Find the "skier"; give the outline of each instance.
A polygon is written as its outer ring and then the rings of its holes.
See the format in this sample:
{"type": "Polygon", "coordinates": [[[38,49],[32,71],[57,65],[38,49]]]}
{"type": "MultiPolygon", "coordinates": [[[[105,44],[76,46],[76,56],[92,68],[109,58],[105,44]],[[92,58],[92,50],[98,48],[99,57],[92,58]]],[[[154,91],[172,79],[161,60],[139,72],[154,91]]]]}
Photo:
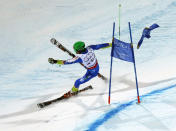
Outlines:
{"type": "Polygon", "coordinates": [[[99,72],[99,66],[98,62],[94,53],[94,50],[96,50],[104,48],[112,47],[112,43],[107,43],[95,45],[91,45],[87,47],[85,47],[85,43],[81,41],[77,41],[79,42],[74,43],[73,48],[77,55],[77,56],[71,59],[65,60],[56,60],[52,58],[49,58],[48,61],[51,64],[67,65],[68,64],[81,63],[87,70],[86,74],[82,77],[76,80],[73,87],[72,86],[71,93],[75,93],[78,92],[80,84],[82,84],[97,76],[99,72]]]}

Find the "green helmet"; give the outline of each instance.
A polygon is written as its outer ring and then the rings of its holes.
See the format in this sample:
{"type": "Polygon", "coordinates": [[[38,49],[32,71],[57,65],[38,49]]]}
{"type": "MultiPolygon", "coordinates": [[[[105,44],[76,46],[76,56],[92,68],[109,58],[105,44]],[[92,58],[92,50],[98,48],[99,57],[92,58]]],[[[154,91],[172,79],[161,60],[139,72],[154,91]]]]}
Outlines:
{"type": "Polygon", "coordinates": [[[74,50],[76,53],[84,50],[85,48],[85,43],[81,41],[77,41],[79,42],[75,42],[73,46],[74,50]]]}

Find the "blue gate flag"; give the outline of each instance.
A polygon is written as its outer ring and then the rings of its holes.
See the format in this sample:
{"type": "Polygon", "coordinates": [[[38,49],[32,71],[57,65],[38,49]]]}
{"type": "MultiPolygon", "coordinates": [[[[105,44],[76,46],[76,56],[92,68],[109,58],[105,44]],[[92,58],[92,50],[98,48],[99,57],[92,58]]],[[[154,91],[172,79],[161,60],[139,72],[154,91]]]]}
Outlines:
{"type": "Polygon", "coordinates": [[[134,57],[132,51],[132,47],[130,43],[126,43],[115,38],[114,39],[114,48],[112,54],[113,57],[126,61],[130,62],[134,62],[134,57]]]}
{"type": "Polygon", "coordinates": [[[150,35],[150,31],[154,29],[159,27],[159,25],[158,24],[154,24],[149,27],[150,28],[146,27],[144,29],[142,35],[138,43],[137,48],[138,50],[142,44],[144,38],[148,38],[148,40],[151,36],[150,35]]]}

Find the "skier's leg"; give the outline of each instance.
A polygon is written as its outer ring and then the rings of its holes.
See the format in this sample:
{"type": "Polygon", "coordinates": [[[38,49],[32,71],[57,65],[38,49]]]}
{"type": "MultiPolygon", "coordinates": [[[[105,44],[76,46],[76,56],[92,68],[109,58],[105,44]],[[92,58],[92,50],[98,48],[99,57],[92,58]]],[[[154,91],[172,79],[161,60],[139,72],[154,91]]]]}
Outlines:
{"type": "Polygon", "coordinates": [[[87,70],[86,74],[81,78],[75,81],[74,87],[71,89],[73,89],[72,92],[74,89],[77,90],[78,90],[79,86],[81,85],[79,84],[82,84],[88,81],[98,75],[99,70],[99,66],[97,66],[97,67],[93,69],[87,70]],[[75,89],[76,87],[77,89],[75,89]]]}
{"type": "Polygon", "coordinates": [[[80,84],[82,84],[88,81],[97,75],[94,75],[90,74],[87,70],[87,72],[83,77],[76,80],[74,86],[77,88],[79,88],[80,84]]]}

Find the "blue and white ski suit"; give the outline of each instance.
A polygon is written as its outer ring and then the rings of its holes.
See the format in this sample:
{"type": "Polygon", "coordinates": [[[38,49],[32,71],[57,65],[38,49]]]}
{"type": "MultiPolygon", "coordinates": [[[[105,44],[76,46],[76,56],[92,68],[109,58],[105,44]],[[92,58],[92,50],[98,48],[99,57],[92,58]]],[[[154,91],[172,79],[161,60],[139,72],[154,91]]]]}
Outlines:
{"type": "Polygon", "coordinates": [[[94,53],[94,50],[96,50],[110,46],[109,43],[103,43],[105,44],[91,45],[87,47],[86,48],[85,52],[81,53],[82,54],[77,54],[77,56],[72,59],[71,59],[64,61],[64,64],[70,64],[77,63],[81,63],[87,70],[86,74],[82,77],[76,80],[74,84],[75,87],[78,88],[79,88],[80,84],[82,84],[88,81],[98,75],[99,71],[99,66],[98,62],[94,53]]]}

